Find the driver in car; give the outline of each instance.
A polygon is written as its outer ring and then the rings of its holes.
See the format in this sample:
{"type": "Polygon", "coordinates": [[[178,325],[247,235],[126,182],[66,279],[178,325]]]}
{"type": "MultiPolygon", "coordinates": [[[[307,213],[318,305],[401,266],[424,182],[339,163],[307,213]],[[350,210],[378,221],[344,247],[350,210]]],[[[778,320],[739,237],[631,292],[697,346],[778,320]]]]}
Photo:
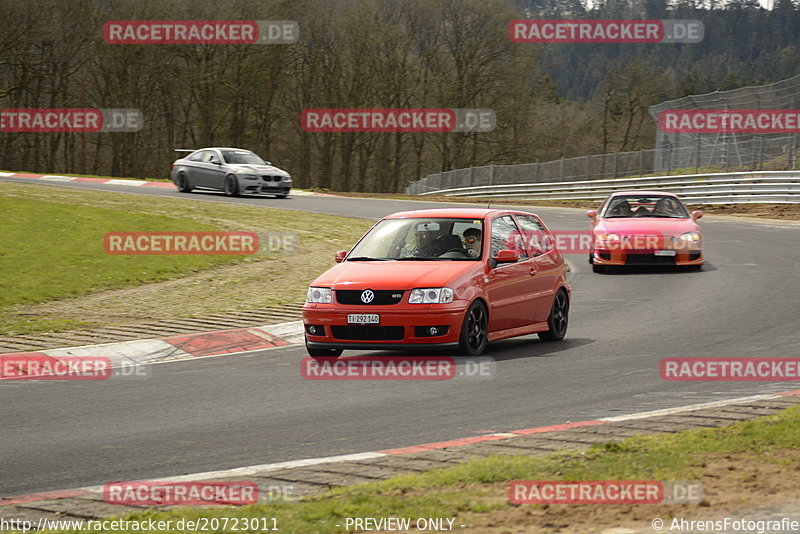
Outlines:
{"type": "Polygon", "coordinates": [[[608,216],[619,217],[629,217],[633,216],[633,212],[630,205],[628,201],[623,199],[614,206],[609,210],[608,216]]]}
{"type": "Polygon", "coordinates": [[[411,253],[412,256],[419,257],[429,257],[433,255],[433,244],[435,235],[433,231],[418,229],[415,232],[415,245],[411,253]]]}
{"type": "Polygon", "coordinates": [[[677,209],[674,203],[671,199],[666,198],[662,198],[657,201],[654,208],[653,213],[654,216],[664,216],[669,217],[677,214],[677,209]]]}
{"type": "Polygon", "coordinates": [[[464,247],[467,251],[467,255],[471,257],[478,257],[481,253],[481,230],[477,228],[468,228],[463,232],[464,240],[464,247]]]}

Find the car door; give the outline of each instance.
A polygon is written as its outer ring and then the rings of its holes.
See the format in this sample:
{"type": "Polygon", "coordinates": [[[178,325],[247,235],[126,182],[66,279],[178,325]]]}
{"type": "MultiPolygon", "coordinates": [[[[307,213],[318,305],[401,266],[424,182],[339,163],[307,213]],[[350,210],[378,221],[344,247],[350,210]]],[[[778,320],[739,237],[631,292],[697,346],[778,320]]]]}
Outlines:
{"type": "Polygon", "coordinates": [[[533,312],[528,294],[530,290],[530,280],[535,274],[536,266],[529,256],[518,227],[511,215],[501,215],[491,220],[490,225],[489,270],[487,277],[486,291],[489,298],[489,331],[505,330],[530,324],[533,312]],[[521,255],[518,262],[498,264],[492,268],[492,258],[496,257],[499,250],[515,250],[521,255]]]}
{"type": "Polygon", "coordinates": [[[533,322],[543,322],[547,320],[550,310],[557,280],[561,274],[563,263],[563,256],[555,245],[555,239],[537,217],[530,215],[516,214],[515,216],[525,238],[525,242],[532,257],[531,261],[535,263],[536,273],[530,280],[527,289],[532,306],[532,316],[533,322]]]}
{"type": "Polygon", "coordinates": [[[190,157],[191,162],[190,180],[193,185],[207,188],[208,187],[213,187],[211,184],[211,172],[209,160],[213,153],[209,150],[203,150],[190,157]]]}
{"type": "Polygon", "coordinates": [[[204,170],[207,174],[207,182],[209,187],[222,190],[224,185],[224,181],[226,174],[225,163],[219,151],[210,149],[206,161],[206,165],[204,170]]]}
{"type": "Polygon", "coordinates": [[[202,161],[205,151],[201,150],[191,154],[186,158],[184,160],[182,165],[186,173],[188,179],[192,186],[205,186],[204,182],[204,165],[202,161]]]}

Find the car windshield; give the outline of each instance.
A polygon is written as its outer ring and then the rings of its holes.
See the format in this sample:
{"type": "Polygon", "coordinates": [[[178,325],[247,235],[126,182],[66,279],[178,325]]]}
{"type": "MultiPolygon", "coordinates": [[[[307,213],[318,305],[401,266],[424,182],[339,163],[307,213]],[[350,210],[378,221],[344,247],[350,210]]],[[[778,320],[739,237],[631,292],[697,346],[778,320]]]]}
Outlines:
{"type": "Polygon", "coordinates": [[[602,216],[606,218],[623,218],[642,217],[665,218],[688,218],[689,216],[683,204],[676,198],[671,196],[651,195],[647,196],[621,195],[613,198],[609,201],[602,216]]]}
{"type": "Polygon", "coordinates": [[[241,150],[230,150],[228,151],[222,151],[222,153],[226,163],[231,164],[245,164],[266,165],[265,161],[254,153],[249,151],[241,150]]]}
{"type": "Polygon", "coordinates": [[[478,261],[482,255],[483,220],[477,219],[454,218],[413,218],[409,219],[384,219],[374,226],[353,249],[348,256],[347,261],[379,261],[383,260],[412,261],[478,261]]]}

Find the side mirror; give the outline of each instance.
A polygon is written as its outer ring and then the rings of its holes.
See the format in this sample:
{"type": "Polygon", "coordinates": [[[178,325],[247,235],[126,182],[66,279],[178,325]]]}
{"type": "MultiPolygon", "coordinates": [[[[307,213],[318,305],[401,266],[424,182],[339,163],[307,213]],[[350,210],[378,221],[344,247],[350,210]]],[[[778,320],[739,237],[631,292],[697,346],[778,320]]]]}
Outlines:
{"type": "Polygon", "coordinates": [[[335,261],[336,263],[340,263],[344,260],[348,253],[348,251],[344,250],[342,250],[335,253],[335,261]]]}
{"type": "Polygon", "coordinates": [[[596,220],[597,214],[597,210],[588,210],[586,213],[587,217],[593,220],[593,221],[596,220]]]}
{"type": "Polygon", "coordinates": [[[497,264],[507,263],[511,263],[519,261],[519,255],[518,251],[514,250],[500,250],[497,255],[494,259],[497,264]]]}
{"type": "Polygon", "coordinates": [[[222,165],[221,161],[217,160],[211,160],[210,163],[217,165],[222,165]]]}
{"type": "Polygon", "coordinates": [[[691,215],[694,220],[696,220],[702,217],[704,215],[703,214],[702,210],[695,210],[691,212],[691,215]]]}
{"type": "Polygon", "coordinates": [[[272,165],[272,162],[268,161],[265,161],[265,164],[268,165],[272,165]]]}

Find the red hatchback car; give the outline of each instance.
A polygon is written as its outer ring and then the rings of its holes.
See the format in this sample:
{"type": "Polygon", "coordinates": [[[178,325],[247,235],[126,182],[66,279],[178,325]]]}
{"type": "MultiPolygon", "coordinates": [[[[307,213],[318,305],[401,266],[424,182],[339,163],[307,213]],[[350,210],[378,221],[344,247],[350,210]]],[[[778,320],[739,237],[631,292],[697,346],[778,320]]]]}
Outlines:
{"type": "Polygon", "coordinates": [[[551,235],[537,215],[525,212],[490,209],[455,208],[398,212],[379,221],[362,237],[350,252],[342,251],[336,255],[337,264],[312,282],[303,310],[306,346],[311,357],[338,357],[344,349],[456,349],[461,355],[476,356],[482,353],[489,341],[536,333],[544,341],[563,340],[567,327],[571,290],[566,281],[567,268],[562,254],[553,244],[553,239],[530,239],[534,236],[551,235]]]}
{"type": "Polygon", "coordinates": [[[689,212],[679,198],[671,193],[652,191],[627,191],[613,193],[603,203],[599,211],[589,210],[586,215],[592,220],[593,248],[589,260],[595,272],[603,272],[607,266],[650,265],[684,266],[694,268],[701,268],[704,262],[702,247],[702,232],[696,221],[703,215],[701,210],[689,212]]]}

